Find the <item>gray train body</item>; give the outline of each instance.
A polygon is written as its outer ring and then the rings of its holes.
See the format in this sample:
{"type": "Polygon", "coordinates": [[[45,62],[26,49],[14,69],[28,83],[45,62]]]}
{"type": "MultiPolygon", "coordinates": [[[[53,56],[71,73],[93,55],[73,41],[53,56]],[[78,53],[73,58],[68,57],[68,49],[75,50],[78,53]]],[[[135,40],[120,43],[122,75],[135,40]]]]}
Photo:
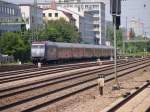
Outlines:
{"type": "Polygon", "coordinates": [[[51,42],[48,41],[44,42],[33,42],[31,48],[31,56],[33,63],[41,61],[42,62],[54,61],[65,60],[78,59],[101,58],[111,58],[109,57],[113,56],[113,47],[106,46],[100,45],[95,45],[81,44],[69,43],[51,42]]]}

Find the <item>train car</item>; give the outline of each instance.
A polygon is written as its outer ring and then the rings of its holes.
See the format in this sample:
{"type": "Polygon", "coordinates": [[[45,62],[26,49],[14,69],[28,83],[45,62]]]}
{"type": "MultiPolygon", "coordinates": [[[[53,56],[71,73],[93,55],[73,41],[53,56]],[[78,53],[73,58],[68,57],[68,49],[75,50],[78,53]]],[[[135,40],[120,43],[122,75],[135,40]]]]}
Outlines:
{"type": "Polygon", "coordinates": [[[113,56],[113,47],[110,47],[102,45],[94,45],[82,44],[68,43],[54,42],[47,41],[43,42],[33,42],[31,48],[31,56],[33,63],[42,62],[56,61],[63,60],[80,59],[98,58],[111,58],[109,57],[113,56]]]}
{"type": "MultiPolygon", "coordinates": [[[[45,53],[46,51],[46,47],[45,42],[33,42],[31,48],[31,54],[32,62],[35,63],[43,61],[46,57],[46,55],[45,54],[47,53],[45,53]]],[[[51,53],[50,52],[50,54],[51,54],[51,53]]]]}

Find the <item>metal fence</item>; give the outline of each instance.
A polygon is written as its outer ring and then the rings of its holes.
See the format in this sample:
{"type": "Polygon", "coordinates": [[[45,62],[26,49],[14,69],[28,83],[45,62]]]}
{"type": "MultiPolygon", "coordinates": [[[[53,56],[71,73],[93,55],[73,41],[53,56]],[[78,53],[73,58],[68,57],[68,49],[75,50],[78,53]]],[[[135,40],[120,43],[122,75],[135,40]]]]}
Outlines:
{"type": "Polygon", "coordinates": [[[3,55],[0,54],[0,62],[1,64],[6,63],[10,63],[14,61],[14,57],[13,56],[3,55]]]}

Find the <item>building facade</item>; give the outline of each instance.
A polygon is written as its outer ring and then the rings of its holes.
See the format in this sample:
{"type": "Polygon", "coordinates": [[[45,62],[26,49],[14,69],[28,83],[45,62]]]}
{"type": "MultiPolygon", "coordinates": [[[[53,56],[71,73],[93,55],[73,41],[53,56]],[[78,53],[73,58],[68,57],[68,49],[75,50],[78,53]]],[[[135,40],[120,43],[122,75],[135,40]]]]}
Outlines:
{"type": "Polygon", "coordinates": [[[91,13],[87,11],[85,11],[83,16],[79,16],[79,29],[81,40],[82,43],[87,44],[96,44],[95,41],[93,29],[94,27],[93,23],[90,21],[93,21],[93,17],[91,13]]]}
{"type": "Polygon", "coordinates": [[[73,1],[72,2],[68,1],[67,3],[64,2],[56,4],[59,6],[57,7],[62,7],[72,10],[75,8],[79,9],[77,11],[77,13],[84,13],[82,12],[86,11],[90,12],[93,17],[93,21],[92,22],[94,26],[93,30],[94,34],[95,42],[97,44],[105,44],[105,4],[101,2],[87,2],[89,1],[85,2],[73,1]]]}
{"type": "Polygon", "coordinates": [[[43,10],[43,19],[46,24],[49,20],[57,20],[61,18],[65,19],[65,20],[75,26],[75,21],[76,21],[74,17],[73,18],[72,14],[67,12],[55,9],[51,9],[51,8],[43,10]]]}
{"type": "Polygon", "coordinates": [[[8,3],[9,2],[0,1],[0,32],[14,31],[18,31],[21,30],[23,23],[22,24],[21,12],[19,8],[16,4],[8,3]]]}
{"type": "Polygon", "coordinates": [[[42,9],[38,7],[36,7],[30,4],[20,4],[19,7],[20,8],[22,17],[26,25],[26,29],[29,30],[27,29],[32,29],[36,27],[38,28],[42,26],[43,24],[43,17],[42,19],[43,15],[43,9],[42,9]]]}
{"type": "Polygon", "coordinates": [[[76,25],[77,28],[80,35],[81,43],[91,44],[95,44],[95,41],[93,29],[94,25],[93,27],[93,18],[92,14],[88,11],[84,11],[79,13],[77,13],[78,8],[74,8],[70,10],[71,9],[61,8],[63,7],[58,7],[59,9],[72,14],[76,21],[75,25],[76,25]]]}
{"type": "MultiPolygon", "coordinates": [[[[62,8],[67,9],[75,13],[77,14],[75,15],[84,15],[85,10],[86,11],[90,12],[93,17],[93,21],[90,23],[93,23],[94,28],[93,29],[94,35],[93,39],[94,38],[96,44],[105,44],[105,31],[106,33],[105,28],[105,4],[101,2],[87,1],[71,0],[58,0],[60,1],[55,1],[57,2],[57,6],[58,8],[62,8]]],[[[40,6],[42,8],[46,8],[51,7],[50,4],[46,3],[39,3],[38,6],[40,6]]],[[[76,19],[77,27],[79,27],[78,23],[80,23],[78,19],[77,21],[76,19]]]]}

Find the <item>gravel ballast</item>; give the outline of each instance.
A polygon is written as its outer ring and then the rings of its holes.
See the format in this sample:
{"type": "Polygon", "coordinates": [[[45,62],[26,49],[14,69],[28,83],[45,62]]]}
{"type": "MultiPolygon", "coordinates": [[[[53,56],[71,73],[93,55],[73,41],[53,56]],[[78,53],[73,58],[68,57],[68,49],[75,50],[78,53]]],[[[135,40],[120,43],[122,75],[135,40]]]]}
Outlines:
{"type": "Polygon", "coordinates": [[[118,99],[124,94],[133,90],[137,87],[143,84],[146,80],[150,80],[150,67],[148,67],[143,69],[142,69],[135,72],[119,78],[119,83],[121,87],[121,89],[119,90],[112,90],[112,84],[113,86],[115,82],[114,81],[110,81],[106,83],[105,84],[104,91],[104,95],[102,96],[99,95],[97,87],[95,87],[85,91],[78,94],[65,99],[65,100],[59,102],[37,110],[37,112],[99,112],[110,105],[118,99]]]}

